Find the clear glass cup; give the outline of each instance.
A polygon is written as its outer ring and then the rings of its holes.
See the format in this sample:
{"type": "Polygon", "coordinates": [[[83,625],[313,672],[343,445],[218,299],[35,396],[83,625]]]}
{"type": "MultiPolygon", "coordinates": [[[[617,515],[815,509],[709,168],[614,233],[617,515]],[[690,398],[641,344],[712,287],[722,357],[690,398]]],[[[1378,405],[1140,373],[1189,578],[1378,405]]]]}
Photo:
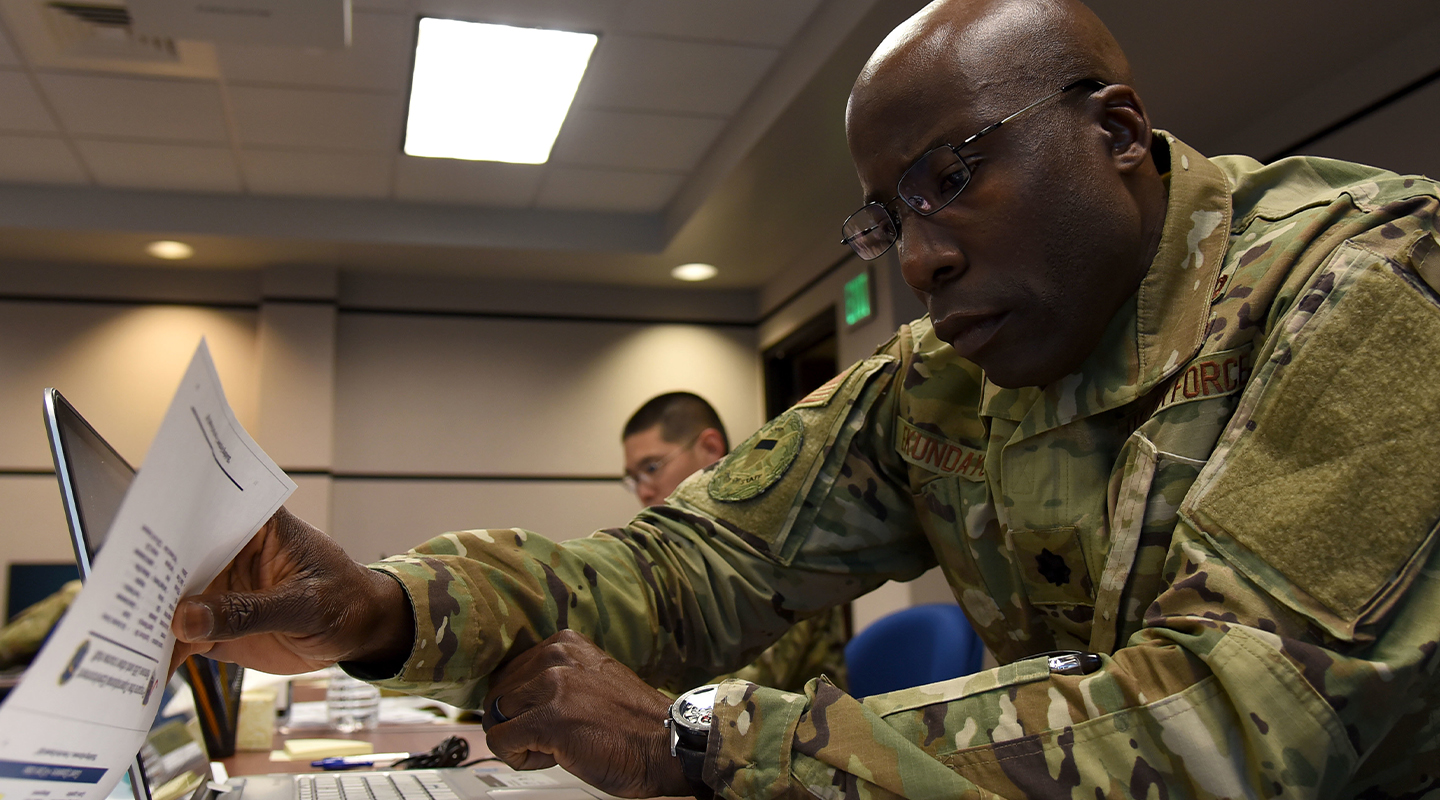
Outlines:
{"type": "Polygon", "coordinates": [[[380,691],[378,687],[352,677],[337,666],[329,669],[326,697],[327,718],[330,727],[345,733],[375,728],[379,721],[380,691]]]}

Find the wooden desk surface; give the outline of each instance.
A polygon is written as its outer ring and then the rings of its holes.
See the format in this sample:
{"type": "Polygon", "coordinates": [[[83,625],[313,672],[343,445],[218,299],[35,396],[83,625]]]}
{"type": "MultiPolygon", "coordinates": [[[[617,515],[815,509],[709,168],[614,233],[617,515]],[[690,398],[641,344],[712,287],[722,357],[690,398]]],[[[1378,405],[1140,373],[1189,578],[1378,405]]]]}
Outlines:
{"type": "MultiPolygon", "coordinates": [[[[479,723],[459,723],[442,720],[432,723],[383,724],[372,730],[347,733],[321,727],[286,728],[282,725],[277,730],[272,743],[272,750],[283,750],[285,740],[292,738],[324,738],[361,740],[373,743],[375,753],[398,752],[423,752],[434,748],[451,735],[459,736],[467,740],[471,751],[466,761],[492,755],[485,743],[483,729],[479,723]]],[[[236,776],[275,773],[303,773],[317,771],[308,761],[271,761],[269,752],[240,752],[221,760],[230,774],[236,776]]],[[[324,682],[313,680],[295,680],[291,699],[295,702],[324,700],[324,682]]]]}
{"type": "MultiPolygon", "coordinates": [[[[466,739],[470,747],[470,754],[466,761],[492,755],[486,746],[482,727],[477,724],[440,722],[436,723],[394,724],[382,725],[373,730],[347,733],[321,728],[309,727],[290,731],[278,730],[273,742],[273,750],[283,750],[284,742],[290,738],[326,738],[363,740],[374,743],[374,752],[422,752],[432,749],[449,736],[455,735],[466,739]]],[[[269,752],[241,752],[221,760],[230,774],[237,776],[273,773],[299,773],[317,771],[308,761],[271,761],[269,752]]]]}

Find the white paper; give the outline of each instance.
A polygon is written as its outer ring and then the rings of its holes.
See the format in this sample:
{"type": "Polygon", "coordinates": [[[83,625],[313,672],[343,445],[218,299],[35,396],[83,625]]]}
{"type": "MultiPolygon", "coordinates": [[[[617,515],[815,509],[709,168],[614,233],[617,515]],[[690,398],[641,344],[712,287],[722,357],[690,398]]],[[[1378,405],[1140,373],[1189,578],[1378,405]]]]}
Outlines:
{"type": "Polygon", "coordinates": [[[0,708],[0,800],[99,800],[106,797],[131,764],[159,708],[174,642],[169,625],[179,598],[202,591],[294,490],[295,485],[255,443],[238,422],[226,402],[206,344],[202,340],[145,459],[123,501],[85,587],[15,689],[0,708]]]}

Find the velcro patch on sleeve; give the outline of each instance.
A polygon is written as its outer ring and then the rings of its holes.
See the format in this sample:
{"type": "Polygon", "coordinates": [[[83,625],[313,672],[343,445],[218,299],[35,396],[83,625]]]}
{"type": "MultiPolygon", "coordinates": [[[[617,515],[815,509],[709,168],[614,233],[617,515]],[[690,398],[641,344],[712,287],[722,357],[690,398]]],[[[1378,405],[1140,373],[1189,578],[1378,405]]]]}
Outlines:
{"type": "Polygon", "coordinates": [[[924,431],[902,418],[898,424],[896,441],[899,453],[905,461],[930,472],[960,477],[972,481],[983,481],[985,477],[984,465],[985,453],[981,448],[952,440],[935,433],[924,431]]]}
{"type": "Polygon", "coordinates": [[[1336,254],[1369,264],[1344,277],[1295,340],[1288,363],[1273,360],[1254,411],[1227,454],[1218,454],[1208,486],[1181,511],[1216,538],[1236,564],[1277,598],[1313,618],[1326,615],[1312,603],[1319,602],[1347,628],[1386,593],[1386,588],[1404,581],[1440,518],[1440,471],[1433,468],[1440,449],[1440,389],[1440,309],[1395,274],[1390,264],[1343,250],[1336,254]],[[1227,538],[1244,547],[1240,551],[1224,545],[1227,538]],[[1314,600],[1295,594],[1292,585],[1314,600]]]}

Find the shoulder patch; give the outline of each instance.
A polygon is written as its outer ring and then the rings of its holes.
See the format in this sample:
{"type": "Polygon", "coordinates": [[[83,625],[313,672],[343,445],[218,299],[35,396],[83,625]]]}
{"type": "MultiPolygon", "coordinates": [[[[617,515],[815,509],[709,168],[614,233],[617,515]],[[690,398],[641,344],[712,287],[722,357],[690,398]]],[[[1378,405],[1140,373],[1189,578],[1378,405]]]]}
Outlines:
{"type": "Polygon", "coordinates": [[[807,408],[822,407],[828,404],[849,374],[855,369],[854,364],[850,367],[844,370],[819,387],[795,404],[794,408],[807,408]]]}
{"type": "Polygon", "coordinates": [[[751,499],[765,492],[782,478],[794,462],[803,445],[804,427],[798,415],[792,409],[770,421],[722,462],[709,482],[708,491],[711,497],[721,502],[736,502],[751,499]]]}

